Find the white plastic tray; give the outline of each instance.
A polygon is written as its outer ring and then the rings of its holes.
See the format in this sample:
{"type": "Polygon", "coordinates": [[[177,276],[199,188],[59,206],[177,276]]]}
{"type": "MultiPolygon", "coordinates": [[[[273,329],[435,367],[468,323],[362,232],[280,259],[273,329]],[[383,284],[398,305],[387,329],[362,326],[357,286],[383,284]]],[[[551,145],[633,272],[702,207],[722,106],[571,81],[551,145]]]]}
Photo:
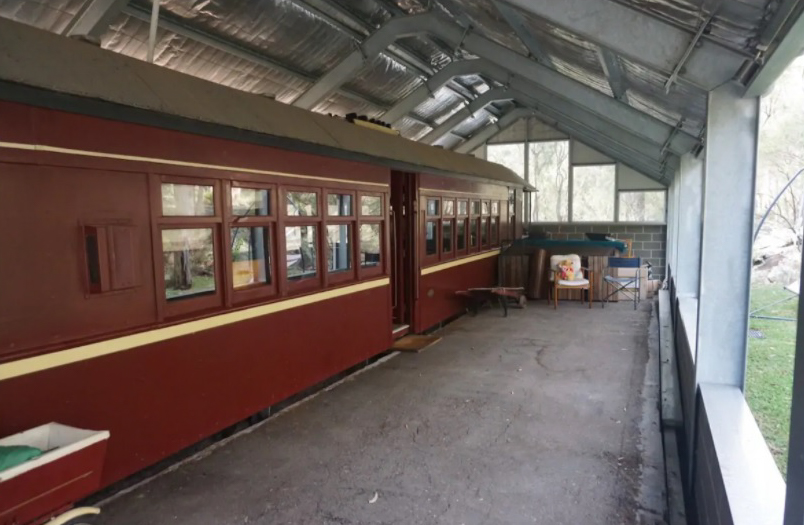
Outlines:
{"type": "Polygon", "coordinates": [[[32,429],[0,439],[0,446],[26,445],[38,448],[44,451],[43,455],[6,470],[0,471],[0,483],[48,463],[63,457],[101,441],[108,439],[110,435],[108,431],[97,431],[81,429],[56,423],[49,423],[32,429]]]}

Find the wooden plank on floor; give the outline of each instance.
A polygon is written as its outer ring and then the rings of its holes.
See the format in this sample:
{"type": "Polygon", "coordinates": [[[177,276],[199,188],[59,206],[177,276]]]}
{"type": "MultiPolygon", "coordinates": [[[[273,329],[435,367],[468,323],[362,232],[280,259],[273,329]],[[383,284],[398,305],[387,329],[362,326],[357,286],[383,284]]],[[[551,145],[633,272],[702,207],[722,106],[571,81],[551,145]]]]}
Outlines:
{"type": "Polygon", "coordinates": [[[686,510],[682,485],[680,462],[677,439],[677,430],[672,428],[664,428],[663,433],[665,463],[666,483],[667,495],[668,525],[686,525],[687,521],[686,516],[686,510]]]}
{"type": "Polygon", "coordinates": [[[660,352],[660,365],[661,369],[660,378],[661,396],[662,400],[661,407],[662,424],[666,428],[681,428],[683,424],[683,418],[677,367],[676,362],[672,320],[670,295],[668,290],[660,290],[658,308],[660,352]]]}
{"type": "Polygon", "coordinates": [[[435,344],[441,340],[441,337],[436,336],[418,335],[408,335],[395,341],[391,348],[394,350],[404,352],[413,352],[418,353],[435,344]]]}

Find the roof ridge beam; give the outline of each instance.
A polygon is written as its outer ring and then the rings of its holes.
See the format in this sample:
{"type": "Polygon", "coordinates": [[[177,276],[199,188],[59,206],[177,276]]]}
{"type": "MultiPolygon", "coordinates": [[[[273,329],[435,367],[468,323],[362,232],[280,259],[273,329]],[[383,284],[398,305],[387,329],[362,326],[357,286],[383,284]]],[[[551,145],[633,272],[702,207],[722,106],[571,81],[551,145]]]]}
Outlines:
{"type": "MultiPolygon", "coordinates": [[[[558,2],[547,0],[503,0],[508,4],[543,19],[588,41],[670,77],[694,36],[692,33],[624,5],[608,0],[565,0],[558,2]]],[[[733,79],[745,61],[745,57],[735,51],[704,39],[685,63],[684,71],[678,78],[706,91],[710,91],[720,85],[733,79]]]]}
{"type": "Polygon", "coordinates": [[[428,144],[433,144],[433,143],[456,127],[465,120],[495,101],[506,100],[514,97],[507,89],[501,87],[492,89],[484,93],[452,115],[446,120],[421,138],[419,141],[428,144]]]}

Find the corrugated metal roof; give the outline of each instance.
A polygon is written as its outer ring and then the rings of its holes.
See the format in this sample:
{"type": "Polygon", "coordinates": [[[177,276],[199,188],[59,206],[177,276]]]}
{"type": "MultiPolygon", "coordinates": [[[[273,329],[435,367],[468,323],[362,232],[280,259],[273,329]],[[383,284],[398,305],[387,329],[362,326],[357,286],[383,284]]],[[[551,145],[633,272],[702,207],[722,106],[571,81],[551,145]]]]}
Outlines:
{"type": "MultiPolygon", "coordinates": [[[[155,63],[240,90],[272,96],[289,104],[357,48],[362,40],[395,17],[433,12],[522,56],[534,55],[526,45],[537,45],[544,65],[611,98],[612,88],[598,46],[569,27],[562,27],[498,0],[161,0],[162,17],[167,26],[159,30],[155,63]],[[513,27],[501,8],[514,11],[523,27],[513,27]],[[211,37],[224,45],[213,44],[198,35],[211,37]],[[232,52],[228,45],[246,53],[232,52]]],[[[353,112],[378,116],[421,86],[426,78],[455,60],[472,56],[458,45],[445,43],[436,35],[406,35],[377,57],[367,57],[361,68],[340,89],[315,106],[314,111],[343,114],[353,112]]],[[[692,38],[702,23],[716,9],[702,38],[751,58],[764,49],[758,46],[759,36],[781,4],[778,0],[610,0],[682,29],[692,38]]],[[[622,102],[672,127],[683,121],[681,131],[699,137],[705,122],[706,92],[680,79],[667,88],[668,72],[649,68],[636,57],[616,56],[626,92],[622,102]]],[[[396,125],[405,137],[420,138],[430,130],[428,123],[438,124],[470,99],[500,84],[476,74],[456,78],[439,88],[396,125]]],[[[0,15],[54,32],[65,32],[89,0],[0,0],[0,15]]],[[[151,4],[150,0],[132,0],[101,37],[103,47],[128,56],[144,59],[148,37],[147,17],[151,4]]],[[[476,133],[476,119],[462,123],[457,132],[476,133]]],[[[487,111],[499,118],[505,108],[495,104],[487,111]]]]}
{"type": "Polygon", "coordinates": [[[393,165],[418,167],[424,171],[476,177],[524,187],[526,183],[508,168],[467,155],[458,154],[399,137],[356,126],[343,120],[304,110],[178,73],[165,68],[105,51],[89,44],[56,36],[0,18],[0,48],[6,51],[0,55],[0,81],[28,86],[214,124],[231,129],[245,130],[280,139],[322,147],[323,150],[338,151],[360,158],[381,159],[393,165]]]}

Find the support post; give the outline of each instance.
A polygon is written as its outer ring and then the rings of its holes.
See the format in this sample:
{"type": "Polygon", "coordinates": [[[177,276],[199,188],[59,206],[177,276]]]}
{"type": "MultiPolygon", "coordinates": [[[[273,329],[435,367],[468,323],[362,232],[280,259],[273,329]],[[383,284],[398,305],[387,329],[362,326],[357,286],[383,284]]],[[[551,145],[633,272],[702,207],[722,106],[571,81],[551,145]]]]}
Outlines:
{"type": "Polygon", "coordinates": [[[667,225],[666,254],[666,268],[665,275],[671,277],[675,281],[676,262],[675,258],[676,246],[675,232],[677,231],[677,213],[676,196],[680,182],[679,176],[681,168],[679,167],[676,171],[673,179],[667,190],[667,197],[666,201],[667,205],[666,217],[667,225]]]}
{"type": "MultiPolygon", "coordinates": [[[[804,499],[802,495],[804,488],[804,306],[799,300],[795,358],[793,377],[792,400],[788,455],[786,492],[784,518],[784,525],[801,525],[804,521],[804,499]]],[[[802,282],[800,293],[804,293],[804,262],[803,260],[800,275],[802,282]]]]}
{"type": "Polygon", "coordinates": [[[699,303],[696,354],[696,385],[707,382],[744,388],[751,267],[751,257],[757,156],[759,98],[741,98],[742,94],[736,84],[726,84],[709,93],[708,100],[706,150],[705,149],[701,247],[699,279],[699,303]]]}
{"type": "Polygon", "coordinates": [[[153,0],[151,16],[150,20],[149,37],[147,55],[147,60],[150,64],[154,62],[154,58],[156,41],[159,18],[159,13],[161,0],[153,0]]]}
{"type": "Polygon", "coordinates": [[[704,161],[686,153],[681,159],[681,164],[677,177],[677,201],[678,209],[675,235],[677,239],[683,239],[683,243],[677,242],[675,253],[675,266],[674,271],[677,297],[697,297],[700,283],[699,275],[700,269],[701,238],[702,228],[703,177],[704,161]]]}

